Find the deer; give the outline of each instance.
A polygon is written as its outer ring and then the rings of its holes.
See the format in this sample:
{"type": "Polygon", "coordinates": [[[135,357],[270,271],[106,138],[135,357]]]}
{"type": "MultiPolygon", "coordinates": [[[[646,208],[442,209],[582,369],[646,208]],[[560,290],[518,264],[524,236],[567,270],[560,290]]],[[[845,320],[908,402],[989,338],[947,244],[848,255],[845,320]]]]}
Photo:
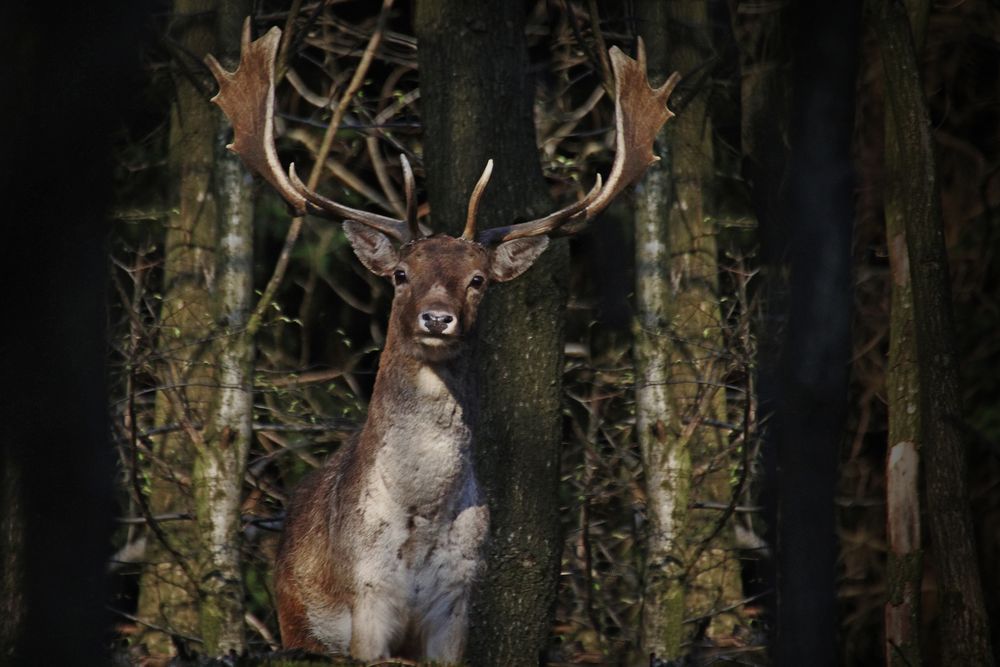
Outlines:
{"type": "Polygon", "coordinates": [[[369,271],[392,281],[394,291],[388,326],[366,420],[359,433],[333,453],[323,465],[300,482],[289,505],[275,563],[274,583],[281,636],[284,647],[371,660],[399,657],[455,663],[461,661],[466,643],[471,588],[484,566],[484,544],[489,531],[489,510],[476,478],[473,461],[477,410],[470,341],[476,334],[477,312],[490,285],[517,279],[544,253],[550,238],[577,233],[654,162],[653,143],[660,128],[673,114],[665,104],[680,78],[676,72],[655,90],[649,83],[641,39],[636,60],[613,47],[609,53],[615,77],[616,151],[607,184],[599,177],[584,198],[542,218],[486,230],[476,230],[477,211],[494,166],[491,159],[472,190],[462,236],[426,235],[418,222],[413,171],[405,155],[400,158],[405,190],[405,218],[398,219],[340,205],[302,184],[292,163],[285,173],[274,142],[275,59],[282,32],[276,26],[252,42],[249,18],[243,28],[240,63],[234,72],[226,71],[212,55],[205,60],[220,86],[215,98],[235,129],[231,149],[278,192],[296,216],[308,214],[340,221],[356,256],[369,271]]]}

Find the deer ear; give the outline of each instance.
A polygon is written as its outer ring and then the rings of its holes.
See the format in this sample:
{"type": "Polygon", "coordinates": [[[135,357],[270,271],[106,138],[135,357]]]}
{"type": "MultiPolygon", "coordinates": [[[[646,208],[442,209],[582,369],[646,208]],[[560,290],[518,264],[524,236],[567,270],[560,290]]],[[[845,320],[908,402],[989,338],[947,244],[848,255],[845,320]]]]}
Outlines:
{"type": "Polygon", "coordinates": [[[369,270],[377,275],[384,276],[389,275],[399,262],[399,255],[388,237],[383,233],[363,224],[352,221],[345,221],[343,225],[344,232],[352,246],[357,257],[369,270]]]}
{"type": "Polygon", "coordinates": [[[547,247],[549,240],[547,236],[532,237],[515,239],[502,243],[493,250],[491,268],[491,276],[494,281],[503,282],[511,280],[519,276],[531,266],[547,247]]]}

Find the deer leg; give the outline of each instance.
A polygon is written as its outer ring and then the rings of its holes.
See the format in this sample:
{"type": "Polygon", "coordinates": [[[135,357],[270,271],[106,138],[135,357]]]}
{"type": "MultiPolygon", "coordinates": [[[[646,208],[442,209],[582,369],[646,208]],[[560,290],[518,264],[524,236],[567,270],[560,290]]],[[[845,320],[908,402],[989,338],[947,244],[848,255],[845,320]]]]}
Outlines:
{"type": "Polygon", "coordinates": [[[352,634],[350,644],[351,657],[366,661],[390,657],[393,646],[402,635],[402,611],[387,600],[385,593],[369,592],[358,597],[355,604],[352,616],[352,634]]]}
{"type": "Polygon", "coordinates": [[[464,594],[441,605],[446,608],[432,610],[431,614],[424,621],[426,628],[424,654],[429,661],[452,664],[461,662],[465,647],[468,626],[467,607],[467,595],[464,594]]]}
{"type": "Polygon", "coordinates": [[[300,649],[313,653],[324,653],[326,649],[312,634],[306,610],[290,576],[278,578],[276,585],[277,610],[280,634],[283,647],[290,649],[300,649]]]}

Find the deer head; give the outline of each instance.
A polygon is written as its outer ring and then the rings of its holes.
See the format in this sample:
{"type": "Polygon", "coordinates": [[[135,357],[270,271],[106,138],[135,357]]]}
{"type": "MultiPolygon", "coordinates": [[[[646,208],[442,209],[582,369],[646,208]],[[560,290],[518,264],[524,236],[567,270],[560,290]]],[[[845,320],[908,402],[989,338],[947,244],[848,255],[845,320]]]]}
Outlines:
{"type": "Polygon", "coordinates": [[[647,81],[644,48],[640,39],[637,61],[613,47],[609,53],[616,79],[616,155],[606,184],[600,179],[585,197],[543,218],[482,231],[476,229],[477,211],[494,166],[490,159],[471,196],[463,234],[458,238],[441,235],[425,237],[417,222],[413,173],[405,156],[401,156],[407,205],[405,221],[343,206],[307,188],[297,176],[293,163],[286,174],[278,159],[273,136],[274,94],[274,66],[281,33],[277,27],[251,42],[249,19],[244,25],[241,61],[235,73],[226,72],[212,55],[205,59],[221,88],[214,100],[228,116],[236,132],[230,148],[277,190],[297,215],[311,214],[345,221],[344,230],[361,262],[373,273],[391,278],[396,288],[389,332],[409,355],[431,361],[449,358],[461,348],[461,341],[474,327],[477,308],[489,283],[511,280],[527,270],[545,249],[549,238],[577,233],[656,160],[651,148],[659,128],[672,116],[665,103],[681,77],[674,72],[662,86],[654,90],[647,81]]]}
{"type": "Polygon", "coordinates": [[[441,235],[411,241],[397,248],[383,232],[349,220],[344,225],[345,233],[359,259],[373,273],[391,278],[395,291],[389,326],[389,339],[386,346],[423,361],[443,361],[456,355],[462,348],[462,343],[474,329],[478,307],[489,284],[513,279],[528,269],[549,243],[546,237],[515,239],[492,248],[476,243],[441,235]]]}

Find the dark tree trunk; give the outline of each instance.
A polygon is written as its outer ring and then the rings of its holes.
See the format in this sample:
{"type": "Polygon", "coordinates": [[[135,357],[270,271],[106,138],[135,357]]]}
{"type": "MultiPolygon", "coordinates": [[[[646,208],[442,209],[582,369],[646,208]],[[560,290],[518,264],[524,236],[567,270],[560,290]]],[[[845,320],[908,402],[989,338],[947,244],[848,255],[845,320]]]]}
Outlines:
{"type": "Polygon", "coordinates": [[[851,247],[853,212],[853,183],[850,150],[853,125],[860,5],[853,2],[797,6],[791,116],[791,151],[785,204],[789,223],[790,294],[788,328],[778,372],[775,400],[766,442],[775,463],[768,481],[776,512],[772,535],[777,576],[774,603],[774,639],[771,651],[777,665],[837,665],[837,618],[835,592],[836,543],[834,509],[838,454],[846,415],[852,296],[851,273],[851,247]]]}
{"type": "Polygon", "coordinates": [[[945,665],[994,665],[989,625],[985,609],[967,489],[966,448],[961,435],[962,415],[948,266],[933,152],[933,140],[906,6],[897,2],[875,0],[870,4],[878,33],[886,80],[887,113],[891,113],[897,132],[899,162],[912,170],[910,177],[901,181],[905,237],[913,299],[920,401],[920,436],[924,465],[928,522],[939,581],[941,644],[945,665]]]}
{"type": "MultiPolygon", "coordinates": [[[[740,71],[742,172],[748,183],[752,207],[758,222],[762,258],[761,277],[762,309],[755,336],[757,347],[757,420],[766,430],[776,408],[782,343],[786,336],[790,293],[788,261],[791,233],[785,210],[781,206],[781,195],[787,175],[791,86],[791,51],[790,8],[778,2],[763,7],[758,3],[740,2],[732,18],[734,36],[740,50],[740,71]],[[750,7],[750,11],[739,11],[743,7],[750,7]]],[[[776,499],[774,486],[765,484],[761,491],[761,501],[765,508],[763,520],[753,517],[754,528],[761,533],[768,529],[768,539],[773,542],[776,519],[776,499]]],[[[775,560],[758,551],[757,570],[758,584],[772,591],[776,585],[775,560]]],[[[776,467],[774,447],[763,447],[765,477],[774,478],[776,467]]],[[[774,613],[774,604],[767,607],[769,613],[774,613]]]]}
{"type": "MultiPolygon", "coordinates": [[[[476,465],[492,511],[488,567],[473,604],[468,661],[476,665],[536,665],[545,643],[553,601],[561,545],[558,533],[558,478],[561,429],[560,388],[568,254],[564,242],[555,243],[526,275],[511,283],[493,288],[480,316],[477,363],[482,407],[476,442],[476,465]]],[[[497,165],[478,217],[482,228],[510,223],[515,216],[543,215],[550,202],[540,169],[532,113],[534,85],[529,77],[522,4],[503,2],[466,3],[455,0],[428,0],[417,3],[416,27],[419,49],[422,114],[425,126],[425,168],[434,230],[460,234],[471,189],[489,158],[497,165]]]]}
{"type": "Polygon", "coordinates": [[[134,83],[143,3],[95,2],[54,9],[51,5],[23,3],[7,7],[0,31],[0,51],[5,65],[0,76],[5,96],[2,108],[3,148],[0,152],[0,186],[5,204],[3,273],[5,324],[0,354],[4,387],[0,410],[5,428],[0,465],[0,665],[106,665],[105,642],[110,623],[106,575],[112,525],[114,469],[106,415],[106,215],[111,193],[111,137],[123,114],[126,86],[134,83]]]}
{"type": "MultiPolygon", "coordinates": [[[[913,297],[905,230],[907,183],[912,179],[911,166],[902,160],[900,142],[902,137],[893,113],[887,111],[885,115],[885,163],[886,181],[884,199],[885,227],[891,273],[891,300],[888,365],[885,379],[888,416],[888,443],[886,467],[886,518],[888,550],[886,566],[887,599],[884,611],[885,643],[885,659],[887,667],[918,667],[922,664],[921,643],[921,587],[923,575],[923,552],[921,543],[920,470],[920,444],[919,373],[914,325],[913,297]]],[[[926,25],[930,4],[927,0],[910,0],[910,25],[916,41],[920,42],[926,25]]]]}

